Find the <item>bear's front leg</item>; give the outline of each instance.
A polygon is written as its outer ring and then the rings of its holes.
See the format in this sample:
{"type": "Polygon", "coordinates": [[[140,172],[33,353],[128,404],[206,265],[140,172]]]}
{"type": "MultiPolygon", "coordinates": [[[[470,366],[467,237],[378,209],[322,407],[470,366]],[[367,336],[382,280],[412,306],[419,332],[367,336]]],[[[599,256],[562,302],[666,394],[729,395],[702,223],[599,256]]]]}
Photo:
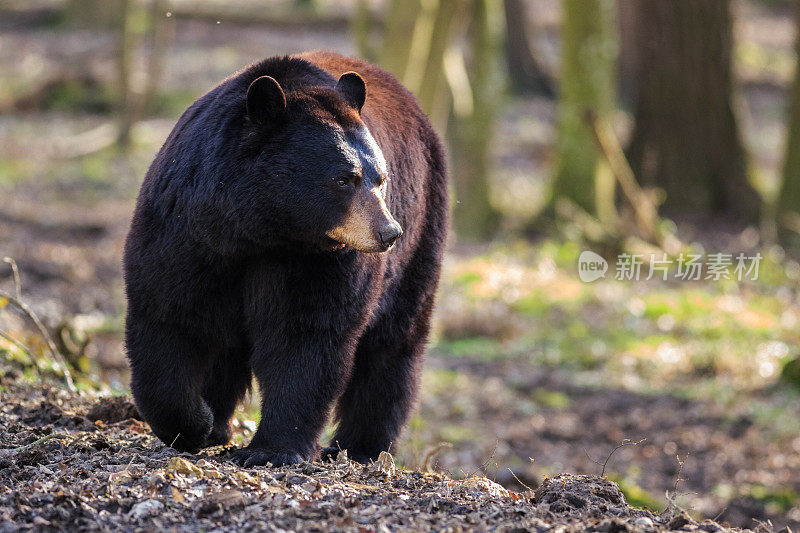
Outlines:
{"type": "Polygon", "coordinates": [[[327,420],[333,401],[340,392],[352,365],[354,343],[343,342],[342,338],[329,331],[299,331],[283,326],[277,326],[281,331],[262,331],[256,338],[251,364],[262,396],[260,423],[250,445],[231,454],[231,461],[246,467],[270,464],[278,466],[313,460],[318,456],[317,440],[327,420]]]}
{"type": "Polygon", "coordinates": [[[260,424],[250,444],[232,455],[232,460],[243,466],[292,464],[315,459],[318,454],[318,439],[328,418],[333,402],[343,391],[352,370],[356,346],[377,299],[377,287],[374,278],[382,274],[382,264],[367,261],[355,253],[345,253],[265,259],[251,265],[244,279],[244,312],[251,350],[250,363],[262,396],[260,424]]]}

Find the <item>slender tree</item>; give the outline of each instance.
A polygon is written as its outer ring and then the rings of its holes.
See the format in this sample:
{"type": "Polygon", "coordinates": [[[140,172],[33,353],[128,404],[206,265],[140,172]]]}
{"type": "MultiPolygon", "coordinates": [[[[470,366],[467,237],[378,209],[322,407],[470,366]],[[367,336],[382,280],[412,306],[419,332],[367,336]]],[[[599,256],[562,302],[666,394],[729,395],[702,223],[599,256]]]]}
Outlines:
{"type": "Polygon", "coordinates": [[[552,81],[542,68],[533,51],[531,44],[530,35],[532,27],[528,19],[524,0],[504,0],[506,30],[505,41],[505,55],[511,87],[518,93],[539,94],[549,98],[555,98],[555,91],[552,81]]]}
{"type": "Polygon", "coordinates": [[[628,151],[632,167],[642,185],[660,187],[667,193],[664,208],[667,213],[712,213],[730,215],[745,220],[754,220],[760,207],[760,198],[747,181],[745,155],[732,106],[732,24],[729,0],[650,0],[633,2],[630,7],[635,11],[636,81],[635,128],[628,151]]]}
{"type": "Polygon", "coordinates": [[[615,60],[617,53],[616,33],[613,25],[615,2],[611,0],[563,0],[563,14],[561,76],[558,118],[558,150],[556,170],[552,186],[552,201],[567,199],[589,213],[603,218],[604,206],[613,201],[614,178],[599,153],[591,131],[586,122],[587,111],[600,120],[607,120],[614,108],[615,84],[615,60]]]}
{"type": "MultiPolygon", "coordinates": [[[[778,225],[784,231],[787,226],[797,231],[800,226],[796,220],[800,220],[800,33],[796,39],[796,56],[795,77],[792,88],[789,115],[788,135],[785,153],[783,172],[783,181],[777,203],[778,225]]],[[[800,6],[795,7],[796,28],[800,31],[800,6]]]]}
{"type": "Polygon", "coordinates": [[[498,0],[471,0],[472,17],[468,35],[469,39],[469,91],[472,97],[471,107],[463,114],[455,113],[454,126],[451,130],[452,173],[457,201],[453,210],[456,233],[460,238],[467,240],[482,240],[490,237],[496,228],[498,216],[490,201],[490,146],[493,135],[497,111],[502,97],[502,78],[497,71],[502,29],[500,20],[502,7],[498,0]]]}
{"type": "Polygon", "coordinates": [[[410,41],[413,34],[416,21],[421,9],[420,0],[392,0],[387,9],[382,45],[379,50],[378,61],[381,67],[392,73],[400,79],[404,76],[408,64],[410,41]]]}
{"type": "MultiPolygon", "coordinates": [[[[378,48],[378,64],[393,73],[416,95],[422,108],[430,117],[435,128],[450,141],[453,190],[455,195],[454,210],[454,223],[458,236],[468,240],[479,240],[490,236],[495,227],[497,218],[489,200],[490,142],[492,138],[496,111],[502,99],[501,76],[497,69],[501,59],[498,48],[502,42],[502,0],[392,0],[389,4],[382,44],[378,48]]],[[[358,41],[364,42],[363,34],[358,41]]]]}
{"type": "Polygon", "coordinates": [[[93,28],[111,27],[117,25],[124,9],[124,0],[67,0],[63,5],[65,21],[74,26],[93,28]]]}
{"type": "Polygon", "coordinates": [[[171,0],[152,0],[149,8],[147,33],[145,37],[148,56],[147,61],[147,75],[141,107],[144,113],[152,112],[158,91],[161,87],[161,83],[164,73],[165,61],[168,56],[168,47],[173,39],[175,30],[174,19],[167,16],[171,0]]]}
{"type": "Polygon", "coordinates": [[[119,117],[119,122],[117,140],[118,145],[123,148],[127,148],[131,140],[131,131],[136,119],[137,107],[136,97],[131,86],[131,73],[133,66],[133,60],[135,44],[135,34],[133,21],[136,10],[135,0],[123,0],[118,25],[117,57],[116,58],[118,74],[118,93],[117,110],[119,117]]]}

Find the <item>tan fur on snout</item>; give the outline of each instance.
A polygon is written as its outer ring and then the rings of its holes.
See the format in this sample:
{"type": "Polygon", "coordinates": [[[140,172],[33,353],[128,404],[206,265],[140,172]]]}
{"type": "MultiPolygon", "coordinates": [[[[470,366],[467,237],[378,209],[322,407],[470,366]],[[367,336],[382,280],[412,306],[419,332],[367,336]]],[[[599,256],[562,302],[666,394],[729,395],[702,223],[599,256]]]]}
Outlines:
{"type": "Polygon", "coordinates": [[[376,228],[381,227],[395,221],[387,207],[380,189],[376,187],[367,191],[353,202],[349,211],[341,225],[333,228],[327,232],[329,238],[363,252],[375,253],[386,251],[377,234],[376,228]]]}

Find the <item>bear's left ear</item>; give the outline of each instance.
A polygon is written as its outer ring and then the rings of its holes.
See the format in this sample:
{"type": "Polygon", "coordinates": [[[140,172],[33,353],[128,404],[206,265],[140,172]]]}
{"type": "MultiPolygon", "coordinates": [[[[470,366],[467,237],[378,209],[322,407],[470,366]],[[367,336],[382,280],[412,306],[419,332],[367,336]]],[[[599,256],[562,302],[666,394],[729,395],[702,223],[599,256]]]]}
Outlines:
{"type": "Polygon", "coordinates": [[[359,113],[364,105],[366,96],[366,85],[364,80],[357,72],[346,72],[339,79],[336,86],[336,90],[340,93],[350,106],[355,108],[359,113]]]}
{"type": "Polygon", "coordinates": [[[284,92],[279,83],[273,78],[269,76],[261,76],[251,83],[247,90],[246,101],[247,114],[251,121],[260,125],[272,128],[278,125],[282,120],[285,114],[286,108],[286,100],[284,92]]]}

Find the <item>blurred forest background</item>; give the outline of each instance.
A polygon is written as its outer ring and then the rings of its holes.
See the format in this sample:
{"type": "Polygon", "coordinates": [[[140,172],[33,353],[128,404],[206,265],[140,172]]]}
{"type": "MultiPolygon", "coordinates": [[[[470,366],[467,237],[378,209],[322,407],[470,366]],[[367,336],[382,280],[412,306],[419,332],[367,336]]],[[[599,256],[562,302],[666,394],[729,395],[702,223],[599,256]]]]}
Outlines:
{"type": "MultiPolygon", "coordinates": [[[[796,79],[800,5],[788,0],[3,0],[0,4],[0,255],[16,260],[0,264],[0,373],[7,379],[71,379],[77,387],[124,393],[127,381],[122,335],[124,308],[120,256],[137,189],[150,161],[184,108],[226,76],[265,56],[322,48],[363,56],[393,73],[415,93],[449,147],[453,198],[453,228],[418,410],[399,445],[399,460],[411,468],[439,468],[459,477],[480,472],[510,487],[537,486],[545,474],[600,473],[600,462],[625,439],[640,443],[618,449],[606,469],[634,505],[661,510],[671,501],[695,514],[750,528],[759,520],[800,528],[800,84],[796,79]],[[758,279],[644,280],[614,280],[615,263],[622,252],[677,259],[683,254],[762,254],[758,279]],[[578,278],[577,261],[581,250],[593,250],[611,263],[605,279],[585,284],[578,278]]],[[[237,416],[238,442],[248,438],[259,412],[245,405],[237,416]]]]}

